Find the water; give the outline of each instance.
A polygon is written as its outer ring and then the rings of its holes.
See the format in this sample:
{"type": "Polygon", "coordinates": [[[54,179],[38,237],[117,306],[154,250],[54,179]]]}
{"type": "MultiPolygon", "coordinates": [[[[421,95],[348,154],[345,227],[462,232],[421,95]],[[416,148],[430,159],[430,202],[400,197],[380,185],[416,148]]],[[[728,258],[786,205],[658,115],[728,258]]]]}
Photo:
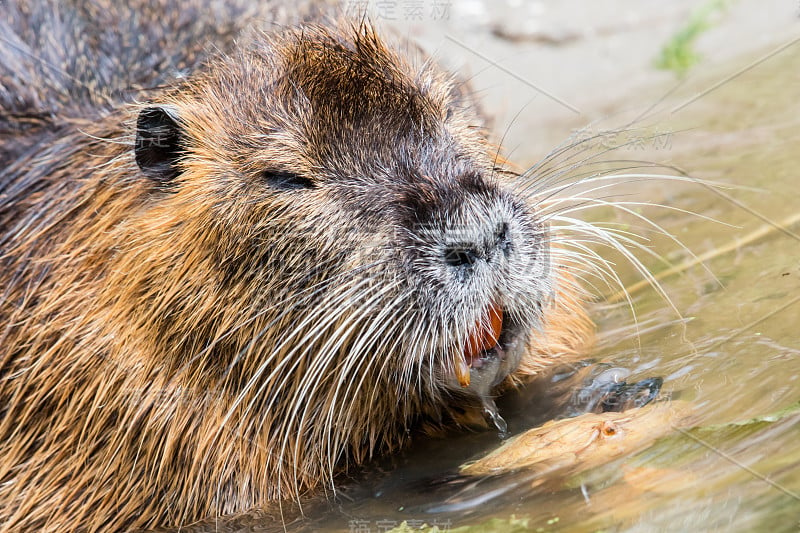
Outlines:
{"type": "Polygon", "coordinates": [[[508,435],[508,427],[507,423],[501,415],[493,398],[489,397],[483,397],[483,407],[484,413],[498,432],[498,436],[502,439],[508,435]]]}

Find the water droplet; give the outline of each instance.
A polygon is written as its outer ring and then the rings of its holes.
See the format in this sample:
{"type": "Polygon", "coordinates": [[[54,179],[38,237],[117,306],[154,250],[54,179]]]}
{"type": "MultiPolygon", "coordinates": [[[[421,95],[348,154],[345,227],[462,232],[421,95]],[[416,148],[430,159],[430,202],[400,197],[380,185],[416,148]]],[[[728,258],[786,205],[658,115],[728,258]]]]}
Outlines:
{"type": "Polygon", "coordinates": [[[482,400],[484,412],[489,419],[498,431],[499,437],[504,440],[508,435],[508,427],[506,422],[500,414],[493,399],[485,396],[482,400]]]}

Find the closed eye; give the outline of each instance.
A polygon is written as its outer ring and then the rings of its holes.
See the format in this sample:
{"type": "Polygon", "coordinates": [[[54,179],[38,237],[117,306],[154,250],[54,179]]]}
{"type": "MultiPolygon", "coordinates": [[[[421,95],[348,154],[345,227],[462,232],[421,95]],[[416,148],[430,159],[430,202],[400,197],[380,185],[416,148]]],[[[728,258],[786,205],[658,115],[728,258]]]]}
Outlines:
{"type": "Polygon", "coordinates": [[[287,190],[308,189],[315,188],[316,184],[311,180],[305,177],[290,172],[280,171],[265,171],[262,176],[266,183],[272,188],[279,190],[287,190]]]}

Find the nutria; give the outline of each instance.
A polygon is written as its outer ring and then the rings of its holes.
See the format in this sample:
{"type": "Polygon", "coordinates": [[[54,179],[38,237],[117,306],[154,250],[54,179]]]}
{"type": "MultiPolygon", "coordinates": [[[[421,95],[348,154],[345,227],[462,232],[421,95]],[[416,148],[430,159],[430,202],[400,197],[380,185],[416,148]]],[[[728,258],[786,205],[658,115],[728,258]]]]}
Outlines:
{"type": "Polygon", "coordinates": [[[170,7],[166,1],[123,6],[99,2],[7,3],[0,50],[0,531],[111,531],[179,525],[297,497],[328,482],[344,468],[403,445],[414,428],[461,423],[488,393],[507,387],[587,342],[591,328],[562,266],[551,260],[549,228],[533,202],[503,183],[509,171],[498,161],[465,86],[424,59],[405,59],[362,22],[244,31],[274,14],[267,5],[252,13],[241,4],[170,7]]]}

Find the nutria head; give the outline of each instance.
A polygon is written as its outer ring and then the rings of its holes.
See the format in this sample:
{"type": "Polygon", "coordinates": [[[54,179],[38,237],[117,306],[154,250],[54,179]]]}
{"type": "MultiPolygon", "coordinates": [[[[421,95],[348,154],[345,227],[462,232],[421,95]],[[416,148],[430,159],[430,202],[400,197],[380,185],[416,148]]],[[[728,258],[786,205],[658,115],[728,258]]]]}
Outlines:
{"type": "MultiPolygon", "coordinates": [[[[168,301],[154,296],[136,303],[135,312],[150,304],[146,316],[171,316],[145,328],[167,359],[179,367],[202,366],[226,384],[238,375],[254,385],[276,368],[297,370],[297,399],[289,404],[302,412],[313,395],[325,395],[337,385],[346,397],[384,382],[396,389],[398,403],[415,391],[436,396],[441,389],[460,389],[471,381],[464,364],[477,373],[491,372],[494,385],[515,369],[529,331],[539,323],[543,300],[550,287],[545,229],[521,199],[499,185],[493,159],[476,117],[453,82],[429,65],[414,68],[383,45],[369,28],[361,28],[342,34],[312,27],[263,41],[250,50],[213,62],[200,76],[193,77],[138,113],[135,156],[140,169],[163,191],[153,202],[148,218],[157,220],[157,236],[136,230],[149,246],[130,245],[137,258],[125,257],[124,277],[131,278],[131,263],[143,269],[141,293],[162,292],[164,280],[175,290],[168,301]],[[196,314],[198,294],[222,299],[204,316],[196,314]],[[224,316],[228,335],[220,340],[220,316],[224,316]],[[200,345],[206,353],[189,363],[186,354],[196,354],[200,345]],[[359,384],[348,373],[373,376],[359,384]],[[154,265],[169,269],[154,277],[154,265]],[[499,338],[502,352],[490,352],[499,338]],[[492,314],[503,324],[490,326],[492,314]],[[502,365],[486,364],[494,355],[502,365]]],[[[268,384],[259,395],[287,397],[284,381],[274,391],[268,384]]],[[[241,394],[242,382],[232,388],[241,394]]]]}

